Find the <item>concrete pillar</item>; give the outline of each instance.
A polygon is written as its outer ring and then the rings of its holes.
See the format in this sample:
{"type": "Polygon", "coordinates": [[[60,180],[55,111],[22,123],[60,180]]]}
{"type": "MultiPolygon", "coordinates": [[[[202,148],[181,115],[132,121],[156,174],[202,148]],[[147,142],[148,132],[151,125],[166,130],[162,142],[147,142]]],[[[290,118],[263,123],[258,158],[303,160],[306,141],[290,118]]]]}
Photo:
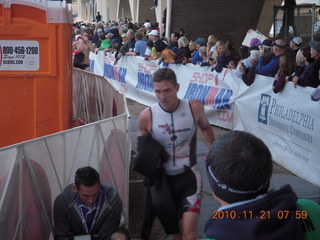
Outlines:
{"type": "Polygon", "coordinates": [[[106,6],[107,0],[99,0],[100,4],[99,3],[99,8],[98,8],[102,17],[101,19],[102,21],[106,21],[108,20],[107,17],[107,8],[106,6]]]}
{"type": "Polygon", "coordinates": [[[119,1],[121,0],[109,0],[108,2],[109,14],[110,20],[114,21],[118,21],[119,11],[119,1]]]}
{"type": "Polygon", "coordinates": [[[119,18],[123,18],[126,17],[131,19],[132,17],[131,9],[130,5],[129,0],[120,0],[119,3],[119,18]]]}
{"type": "Polygon", "coordinates": [[[167,4],[166,21],[166,29],[165,36],[168,40],[170,39],[171,29],[171,22],[172,6],[172,0],[167,0],[167,4]]]}
{"type": "Polygon", "coordinates": [[[80,0],[78,3],[78,20],[85,20],[86,18],[86,0],[80,0]]]}
{"type": "Polygon", "coordinates": [[[119,8],[119,4],[120,0],[97,0],[95,1],[99,1],[99,4],[97,6],[97,7],[96,11],[100,11],[100,13],[102,16],[102,21],[104,21],[106,22],[110,20],[113,21],[117,21],[118,19],[119,13],[118,15],[119,8]]]}
{"type": "Polygon", "coordinates": [[[101,16],[101,10],[100,12],[102,1],[100,0],[95,0],[96,4],[95,11],[96,11],[95,14],[96,17],[98,10],[100,13],[101,16]]]}
{"type": "Polygon", "coordinates": [[[167,1],[158,1],[158,6],[155,10],[156,18],[156,22],[160,23],[159,24],[160,29],[160,33],[161,35],[164,31],[164,26],[162,25],[162,21],[164,9],[168,8],[167,7],[167,1]]]}
{"type": "Polygon", "coordinates": [[[132,18],[132,22],[138,22],[138,12],[139,0],[129,0],[130,9],[132,18]]]}
{"type": "MultiPolygon", "coordinates": [[[[147,0],[139,0],[139,2],[138,7],[139,5],[138,14],[137,12],[138,16],[137,21],[142,23],[145,22],[146,19],[150,20],[152,22],[156,22],[155,9],[151,9],[151,8],[153,5],[153,1],[147,0]]],[[[158,0],[159,4],[158,2],[159,6],[161,2],[165,0],[158,0]]]]}
{"type": "Polygon", "coordinates": [[[93,17],[92,6],[93,8],[92,2],[90,1],[88,2],[87,3],[87,13],[86,20],[88,21],[92,21],[93,17]]]}
{"type": "Polygon", "coordinates": [[[282,4],[283,0],[265,0],[264,5],[261,12],[257,26],[257,30],[266,36],[270,36],[269,35],[273,22],[273,6],[279,6],[282,4]]]}

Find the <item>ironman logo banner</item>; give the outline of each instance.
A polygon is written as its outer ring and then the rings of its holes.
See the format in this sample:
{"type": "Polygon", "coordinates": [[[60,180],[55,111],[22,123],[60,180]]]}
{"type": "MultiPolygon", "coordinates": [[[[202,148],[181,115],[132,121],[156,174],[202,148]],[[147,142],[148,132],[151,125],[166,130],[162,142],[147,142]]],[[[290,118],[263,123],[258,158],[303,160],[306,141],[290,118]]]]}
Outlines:
{"type": "Polygon", "coordinates": [[[4,40],[0,40],[0,70],[11,71],[35,71],[39,70],[39,66],[40,52],[39,45],[38,41],[24,41],[4,40]]]}

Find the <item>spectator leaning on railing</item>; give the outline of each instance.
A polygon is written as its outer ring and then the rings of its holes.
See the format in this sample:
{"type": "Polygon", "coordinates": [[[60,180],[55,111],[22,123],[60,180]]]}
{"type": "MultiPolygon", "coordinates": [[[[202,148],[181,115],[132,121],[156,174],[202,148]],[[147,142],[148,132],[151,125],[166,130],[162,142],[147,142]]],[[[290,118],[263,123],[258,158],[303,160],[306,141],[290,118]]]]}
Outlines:
{"type": "Polygon", "coordinates": [[[230,59],[230,54],[226,47],[225,43],[222,41],[217,41],[215,47],[215,49],[213,55],[213,59],[208,59],[212,61],[212,66],[211,70],[213,71],[214,70],[217,72],[221,72],[223,68],[226,68],[231,58],[230,59]]]}
{"type": "Polygon", "coordinates": [[[314,87],[315,88],[319,86],[319,75],[318,75],[320,67],[320,42],[318,41],[313,41],[309,43],[309,44],[311,48],[310,52],[311,58],[313,58],[315,61],[306,67],[303,73],[299,76],[295,76],[292,80],[295,85],[306,86],[314,87]]]}
{"type": "Polygon", "coordinates": [[[196,44],[197,50],[192,59],[192,63],[195,64],[201,63],[203,60],[200,56],[200,47],[205,46],[206,44],[206,40],[203,38],[201,37],[197,39],[194,43],[196,44]]]}
{"type": "MultiPolygon", "coordinates": [[[[280,56],[284,54],[286,44],[285,43],[282,39],[277,39],[274,43],[272,49],[274,55],[273,55],[271,59],[269,58],[271,57],[266,57],[266,53],[267,53],[265,45],[263,45],[260,52],[260,56],[258,62],[257,72],[258,74],[267,76],[274,77],[277,72],[279,68],[279,62],[280,56]]],[[[270,47],[269,46],[269,51],[271,51],[270,47]]]]}

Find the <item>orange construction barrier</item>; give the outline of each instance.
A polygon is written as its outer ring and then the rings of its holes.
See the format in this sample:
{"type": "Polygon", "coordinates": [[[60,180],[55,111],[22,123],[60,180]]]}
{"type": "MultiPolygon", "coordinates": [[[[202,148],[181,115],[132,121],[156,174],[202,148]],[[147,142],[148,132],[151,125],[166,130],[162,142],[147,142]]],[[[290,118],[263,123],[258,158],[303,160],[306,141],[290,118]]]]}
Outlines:
{"type": "Polygon", "coordinates": [[[57,1],[33,0],[0,0],[0,127],[0,148],[5,146],[67,129],[72,126],[72,27],[72,20],[71,7],[65,2],[57,1]]]}

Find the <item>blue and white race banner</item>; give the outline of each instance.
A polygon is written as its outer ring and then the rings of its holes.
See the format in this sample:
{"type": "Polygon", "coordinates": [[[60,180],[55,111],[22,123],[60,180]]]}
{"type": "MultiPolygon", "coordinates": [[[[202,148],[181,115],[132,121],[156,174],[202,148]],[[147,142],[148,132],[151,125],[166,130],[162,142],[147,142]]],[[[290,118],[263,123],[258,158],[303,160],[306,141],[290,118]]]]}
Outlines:
{"type": "MultiPolygon", "coordinates": [[[[235,96],[233,89],[239,88],[240,81],[233,81],[233,78],[227,77],[231,72],[225,68],[221,73],[211,72],[209,67],[201,67],[198,65],[186,64],[188,65],[169,65],[176,73],[178,82],[181,86],[177,96],[182,99],[197,99],[205,106],[206,112],[210,123],[216,125],[229,129],[233,129],[232,115],[235,96]]],[[[156,61],[145,61],[144,58],[131,56],[127,57],[122,57],[116,65],[114,56],[108,53],[105,56],[103,52],[96,54],[90,53],[91,71],[98,75],[104,76],[115,88],[127,97],[145,105],[149,106],[158,102],[153,91],[152,74],[159,68],[163,66],[156,61]]]]}

